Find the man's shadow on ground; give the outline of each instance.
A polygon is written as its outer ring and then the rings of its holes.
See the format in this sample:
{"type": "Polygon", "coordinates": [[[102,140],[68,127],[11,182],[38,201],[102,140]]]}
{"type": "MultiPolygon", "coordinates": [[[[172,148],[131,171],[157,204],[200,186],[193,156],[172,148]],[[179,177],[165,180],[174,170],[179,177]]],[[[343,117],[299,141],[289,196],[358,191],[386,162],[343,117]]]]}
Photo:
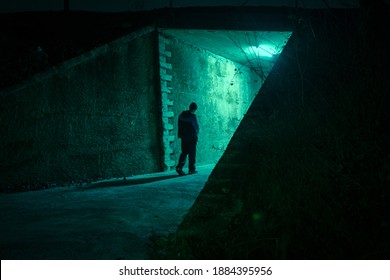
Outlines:
{"type": "Polygon", "coordinates": [[[147,178],[138,178],[131,179],[131,176],[130,178],[126,178],[110,181],[92,183],[84,187],[83,189],[87,190],[92,189],[110,187],[115,187],[131,185],[136,185],[149,183],[159,181],[175,178],[176,178],[180,175],[164,175],[160,176],[147,178]]]}

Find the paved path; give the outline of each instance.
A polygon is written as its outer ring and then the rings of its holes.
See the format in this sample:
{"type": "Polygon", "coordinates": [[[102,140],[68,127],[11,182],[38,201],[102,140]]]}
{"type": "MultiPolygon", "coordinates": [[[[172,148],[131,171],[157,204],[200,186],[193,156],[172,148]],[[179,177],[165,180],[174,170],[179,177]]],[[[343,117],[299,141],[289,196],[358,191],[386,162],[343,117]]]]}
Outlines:
{"type": "Polygon", "coordinates": [[[209,165],[198,168],[199,173],[193,175],[179,176],[174,172],[159,173],[141,176],[135,176],[127,179],[102,181],[81,187],[67,187],[48,189],[48,190],[0,195],[0,259],[114,259],[149,259],[150,239],[153,234],[164,235],[174,232],[202,189],[210,174],[214,165],[209,165]]]}

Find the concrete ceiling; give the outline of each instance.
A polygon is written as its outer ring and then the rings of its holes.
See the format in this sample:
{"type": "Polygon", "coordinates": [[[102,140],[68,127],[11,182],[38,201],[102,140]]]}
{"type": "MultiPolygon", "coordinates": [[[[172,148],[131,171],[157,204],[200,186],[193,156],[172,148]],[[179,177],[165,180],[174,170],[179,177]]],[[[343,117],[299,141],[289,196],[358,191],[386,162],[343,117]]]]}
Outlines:
{"type": "Polygon", "coordinates": [[[233,61],[252,68],[257,71],[261,71],[267,74],[270,70],[289,39],[291,35],[290,31],[281,32],[269,31],[252,31],[208,30],[180,29],[160,29],[161,33],[177,39],[187,44],[202,48],[233,61]]]}

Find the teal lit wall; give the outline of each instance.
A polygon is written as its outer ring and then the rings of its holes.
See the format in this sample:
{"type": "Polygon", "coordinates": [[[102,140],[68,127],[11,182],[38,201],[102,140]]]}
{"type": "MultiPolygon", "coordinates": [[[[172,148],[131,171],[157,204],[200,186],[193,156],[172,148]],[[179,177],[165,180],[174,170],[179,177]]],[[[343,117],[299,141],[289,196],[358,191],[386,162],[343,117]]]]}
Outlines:
{"type": "Polygon", "coordinates": [[[244,115],[261,86],[262,82],[258,75],[246,67],[227,59],[195,46],[188,45],[184,42],[171,37],[169,47],[172,53],[171,61],[172,67],[172,92],[175,130],[174,153],[174,157],[177,161],[180,154],[180,142],[177,138],[177,118],[183,110],[187,110],[190,103],[194,101],[198,104],[197,114],[200,127],[200,132],[197,150],[197,164],[216,163],[223,153],[244,115]]]}

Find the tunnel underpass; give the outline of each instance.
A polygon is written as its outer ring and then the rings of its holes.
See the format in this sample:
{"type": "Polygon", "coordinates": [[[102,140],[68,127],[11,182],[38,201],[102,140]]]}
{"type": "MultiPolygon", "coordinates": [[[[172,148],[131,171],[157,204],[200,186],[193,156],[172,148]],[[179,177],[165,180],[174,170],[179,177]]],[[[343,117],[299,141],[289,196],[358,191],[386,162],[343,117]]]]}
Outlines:
{"type": "MultiPolygon", "coordinates": [[[[164,222],[157,206],[174,205],[184,197],[187,207],[175,212],[177,231],[159,239],[159,258],[210,259],[386,259],[389,255],[389,184],[388,132],[389,114],[387,66],[389,62],[388,49],[373,38],[383,38],[389,32],[388,7],[368,6],[358,10],[334,10],[227,8],[177,10],[143,14],[137,26],[128,16],[112,25],[81,26],[87,15],[81,14],[73,27],[81,45],[87,32],[94,43],[81,46],[59,64],[0,92],[0,122],[2,133],[0,140],[0,184],[4,201],[1,219],[3,225],[1,250],[11,256],[29,258],[38,255],[84,258],[88,249],[95,256],[126,258],[132,245],[141,243],[132,230],[132,221],[146,217],[150,222],[142,232],[154,232],[150,226],[164,222]],[[194,101],[199,104],[200,137],[198,167],[209,162],[217,165],[201,175],[203,181],[190,196],[186,191],[187,182],[179,186],[171,197],[165,195],[172,180],[190,180],[191,176],[166,179],[177,174],[170,170],[177,160],[178,151],[175,127],[178,114],[194,101]],[[133,200],[134,185],[142,174],[155,174],[165,170],[161,183],[168,184],[158,190],[142,186],[138,190],[143,200],[133,200]],[[293,34],[283,52],[273,46],[282,46],[289,35],[273,40],[274,35],[292,30],[293,34]],[[83,189],[84,185],[103,179],[115,179],[114,186],[99,184],[83,189]],[[111,40],[94,41],[102,29],[111,40]],[[99,247],[103,240],[110,240],[112,252],[99,247]],[[277,61],[266,77],[268,61],[278,57],[277,61]],[[133,185],[123,185],[122,178],[134,178],[133,185]],[[126,35],[113,41],[106,33],[126,35]],[[235,55],[244,55],[242,62],[235,55]],[[133,205],[141,207],[133,212],[133,205]]],[[[51,50],[59,57],[70,45],[66,41],[69,37],[55,36],[59,43],[51,50]]],[[[19,19],[16,27],[33,25],[33,20],[22,25],[19,19]]],[[[41,33],[41,29],[29,28],[29,33],[41,33]]],[[[54,33],[46,33],[50,42],[54,33]]]]}
{"type": "Polygon", "coordinates": [[[159,30],[160,64],[161,92],[163,123],[164,165],[167,171],[176,165],[180,151],[180,141],[177,141],[177,118],[183,110],[187,110],[190,103],[195,101],[198,105],[197,113],[201,130],[199,137],[197,161],[202,164],[216,163],[226,148],[230,140],[279,56],[291,35],[291,31],[251,31],[229,30],[160,29],[159,30]]]}
{"type": "Polygon", "coordinates": [[[198,118],[201,129],[198,146],[197,164],[215,164],[222,155],[234,133],[278,58],[291,35],[290,31],[219,30],[213,29],[182,29],[146,27],[67,61],[15,86],[2,91],[1,118],[6,125],[0,144],[3,152],[1,184],[4,191],[41,189],[56,185],[172,170],[178,159],[180,151],[180,143],[177,138],[177,116],[193,102],[198,104],[198,118]],[[12,108],[19,108],[14,114],[12,108]]]}

